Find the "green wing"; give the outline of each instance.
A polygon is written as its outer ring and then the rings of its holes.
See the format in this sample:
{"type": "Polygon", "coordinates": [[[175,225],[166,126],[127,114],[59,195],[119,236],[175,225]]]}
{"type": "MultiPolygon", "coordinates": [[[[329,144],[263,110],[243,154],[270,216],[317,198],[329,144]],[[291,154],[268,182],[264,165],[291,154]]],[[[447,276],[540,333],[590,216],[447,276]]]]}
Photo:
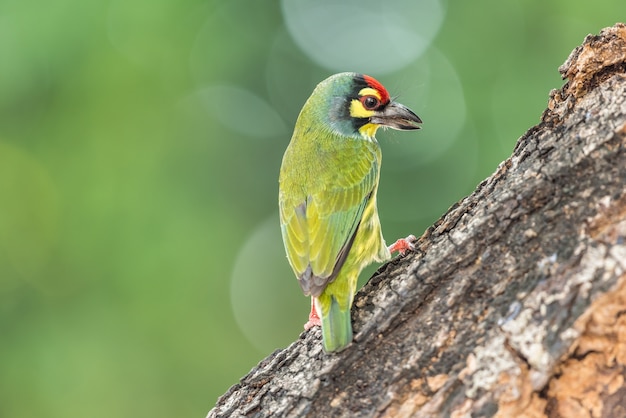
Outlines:
{"type": "Polygon", "coordinates": [[[282,163],[279,199],[281,226],[286,252],[291,265],[295,272],[306,295],[319,296],[329,282],[336,277],[350,249],[365,208],[376,186],[378,175],[378,160],[376,151],[362,146],[339,153],[328,159],[323,164],[308,162],[303,165],[287,160],[282,163]],[[319,168],[323,171],[316,175],[315,168],[319,168]]]}

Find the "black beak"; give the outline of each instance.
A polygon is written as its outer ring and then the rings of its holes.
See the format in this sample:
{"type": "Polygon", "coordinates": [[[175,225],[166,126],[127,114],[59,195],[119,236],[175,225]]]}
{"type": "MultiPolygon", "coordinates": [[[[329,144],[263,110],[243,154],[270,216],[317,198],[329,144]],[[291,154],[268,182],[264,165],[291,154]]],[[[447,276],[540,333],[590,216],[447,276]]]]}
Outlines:
{"type": "Polygon", "coordinates": [[[413,130],[420,129],[419,125],[423,122],[415,113],[405,106],[399,103],[394,102],[390,102],[383,110],[376,112],[376,114],[370,118],[370,122],[381,126],[388,127],[399,130],[413,130]]]}

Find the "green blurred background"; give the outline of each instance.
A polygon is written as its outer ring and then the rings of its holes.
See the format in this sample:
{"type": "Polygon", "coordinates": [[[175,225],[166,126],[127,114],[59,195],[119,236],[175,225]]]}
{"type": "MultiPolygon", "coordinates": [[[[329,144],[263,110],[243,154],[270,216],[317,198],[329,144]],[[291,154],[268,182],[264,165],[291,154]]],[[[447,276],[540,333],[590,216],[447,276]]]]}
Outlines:
{"type": "Polygon", "coordinates": [[[551,89],[562,85],[557,68],[586,35],[626,19],[624,1],[410,1],[282,1],[51,0],[46,2],[3,0],[0,4],[0,417],[203,417],[222,393],[274,349],[285,347],[297,338],[310,308],[284,258],[277,217],[277,179],[280,161],[299,110],[317,82],[338,71],[360,71],[374,76],[425,120],[421,132],[379,132],[384,158],[378,205],[387,242],[410,233],[419,234],[458,200],[468,194],[510,154],[517,138],[538,121],[551,89]]]}

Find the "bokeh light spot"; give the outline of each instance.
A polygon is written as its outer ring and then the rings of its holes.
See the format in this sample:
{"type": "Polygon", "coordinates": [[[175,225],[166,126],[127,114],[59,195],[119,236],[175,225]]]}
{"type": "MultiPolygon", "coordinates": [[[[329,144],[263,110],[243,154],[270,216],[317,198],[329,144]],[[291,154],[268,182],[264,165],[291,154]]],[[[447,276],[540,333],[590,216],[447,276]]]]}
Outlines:
{"type": "Polygon", "coordinates": [[[395,0],[383,2],[372,0],[350,0],[339,3],[329,0],[310,1],[300,0],[282,0],[282,9],[287,28],[298,45],[312,60],[323,67],[337,71],[352,71],[381,74],[398,70],[420,56],[430,44],[437,33],[444,18],[444,9],[438,0],[426,0],[418,2],[407,0],[395,0]]]}
{"type": "Polygon", "coordinates": [[[331,74],[327,70],[311,64],[309,58],[297,48],[285,27],[283,27],[277,30],[267,57],[267,61],[265,73],[266,79],[266,90],[272,104],[282,116],[284,120],[289,121],[291,130],[300,110],[316,85],[331,74]]]}
{"type": "Polygon", "coordinates": [[[297,281],[289,266],[283,247],[278,217],[277,213],[254,229],[241,248],[235,262],[231,280],[231,300],[235,318],[242,332],[253,345],[263,352],[267,353],[284,346],[296,338],[307,318],[308,301],[303,297],[297,281]],[[301,309],[302,317],[285,314],[295,312],[301,309]]]}
{"type": "Polygon", "coordinates": [[[240,87],[228,85],[212,85],[197,90],[193,95],[201,102],[209,116],[216,119],[226,127],[237,133],[256,138],[263,138],[287,135],[287,130],[284,122],[271,105],[261,98],[253,93],[240,87]]]}
{"type": "Polygon", "coordinates": [[[445,152],[458,140],[462,140],[459,135],[465,123],[466,109],[462,85],[456,70],[445,56],[435,48],[430,48],[426,55],[397,74],[397,79],[402,80],[403,84],[387,86],[392,95],[399,94],[398,101],[408,106],[418,114],[424,122],[421,131],[407,134],[395,131],[381,132],[380,137],[394,138],[393,145],[385,148],[385,163],[390,163],[390,166],[402,170],[429,162],[439,157],[445,152]]]}

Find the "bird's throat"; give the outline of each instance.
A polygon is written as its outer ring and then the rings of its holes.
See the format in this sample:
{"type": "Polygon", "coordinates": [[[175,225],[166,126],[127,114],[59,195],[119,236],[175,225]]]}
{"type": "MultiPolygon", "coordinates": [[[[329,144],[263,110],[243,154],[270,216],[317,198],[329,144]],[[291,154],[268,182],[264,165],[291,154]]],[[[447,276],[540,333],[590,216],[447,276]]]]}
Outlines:
{"type": "Polygon", "coordinates": [[[374,138],[376,132],[379,127],[379,125],[371,123],[368,123],[359,128],[359,131],[363,137],[370,139],[374,138]]]}

